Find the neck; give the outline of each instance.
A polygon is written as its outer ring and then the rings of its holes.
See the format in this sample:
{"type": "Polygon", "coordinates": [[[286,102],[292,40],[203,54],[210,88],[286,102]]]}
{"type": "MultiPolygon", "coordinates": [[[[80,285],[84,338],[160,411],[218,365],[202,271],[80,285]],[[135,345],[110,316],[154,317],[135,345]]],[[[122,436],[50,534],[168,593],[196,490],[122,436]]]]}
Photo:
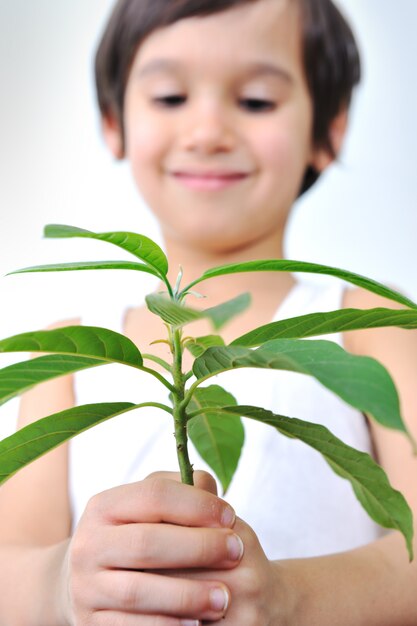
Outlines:
{"type": "MultiPolygon", "coordinates": [[[[184,246],[183,243],[165,237],[165,247],[170,265],[169,278],[174,285],[181,265],[184,275],[181,283],[183,287],[200,277],[207,270],[217,266],[245,262],[252,260],[271,259],[283,258],[283,237],[281,232],[272,234],[269,238],[238,249],[214,251],[200,246],[184,246]]],[[[291,274],[284,272],[248,272],[216,277],[198,284],[195,289],[199,293],[204,296],[204,300],[190,299],[189,304],[195,308],[212,306],[236,296],[244,292],[250,292],[254,302],[261,304],[273,300],[278,302],[282,300],[295,282],[291,274]]]]}

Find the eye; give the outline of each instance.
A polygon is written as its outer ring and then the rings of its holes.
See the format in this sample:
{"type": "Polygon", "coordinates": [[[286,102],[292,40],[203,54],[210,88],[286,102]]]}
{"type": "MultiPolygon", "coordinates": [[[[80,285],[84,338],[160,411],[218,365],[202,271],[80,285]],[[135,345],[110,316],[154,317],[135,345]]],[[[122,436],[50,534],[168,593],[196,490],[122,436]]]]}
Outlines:
{"type": "Polygon", "coordinates": [[[251,111],[256,112],[261,112],[274,110],[276,106],[275,102],[254,98],[247,98],[239,101],[243,106],[251,111]]]}
{"type": "Polygon", "coordinates": [[[180,105],[186,100],[185,96],[177,95],[168,95],[166,96],[156,97],[152,99],[154,103],[163,107],[168,108],[178,107],[180,105]]]}

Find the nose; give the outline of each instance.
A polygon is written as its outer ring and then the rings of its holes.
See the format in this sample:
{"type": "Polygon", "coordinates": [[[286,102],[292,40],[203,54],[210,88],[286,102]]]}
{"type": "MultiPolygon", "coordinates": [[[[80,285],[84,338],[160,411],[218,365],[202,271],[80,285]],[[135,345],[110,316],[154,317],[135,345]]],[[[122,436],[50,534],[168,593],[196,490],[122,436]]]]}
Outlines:
{"type": "Polygon", "coordinates": [[[185,122],[183,131],[182,146],[186,151],[204,154],[223,152],[228,152],[232,150],[235,144],[235,135],[232,125],[231,117],[225,106],[217,102],[208,102],[196,104],[185,113],[185,122]]]}

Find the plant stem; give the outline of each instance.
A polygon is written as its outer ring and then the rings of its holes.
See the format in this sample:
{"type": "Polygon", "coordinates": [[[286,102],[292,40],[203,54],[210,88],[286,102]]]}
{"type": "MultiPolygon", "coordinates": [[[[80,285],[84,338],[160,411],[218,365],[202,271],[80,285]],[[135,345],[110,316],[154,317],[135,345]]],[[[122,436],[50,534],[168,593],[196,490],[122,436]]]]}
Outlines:
{"type": "Polygon", "coordinates": [[[173,400],[173,414],[175,426],[175,434],[177,454],[181,475],[182,482],[186,484],[193,485],[193,468],[190,462],[188,454],[187,422],[186,403],[184,403],[186,378],[182,371],[182,354],[183,348],[181,342],[181,330],[170,328],[171,347],[173,355],[173,364],[172,369],[174,385],[172,394],[173,400]]]}

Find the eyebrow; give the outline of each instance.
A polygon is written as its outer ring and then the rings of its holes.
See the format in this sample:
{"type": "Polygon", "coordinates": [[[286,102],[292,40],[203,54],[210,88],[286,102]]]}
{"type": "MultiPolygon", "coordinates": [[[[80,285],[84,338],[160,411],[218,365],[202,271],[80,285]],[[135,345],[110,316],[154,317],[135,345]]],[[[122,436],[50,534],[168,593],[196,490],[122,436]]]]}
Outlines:
{"type": "MultiPolygon", "coordinates": [[[[289,83],[294,82],[291,74],[282,68],[273,64],[262,62],[255,62],[242,67],[242,74],[248,78],[252,78],[260,76],[274,76],[289,83]]],[[[183,71],[185,66],[179,62],[174,60],[159,58],[151,61],[138,70],[136,74],[138,79],[142,79],[152,74],[167,72],[179,72],[183,71]]]]}

